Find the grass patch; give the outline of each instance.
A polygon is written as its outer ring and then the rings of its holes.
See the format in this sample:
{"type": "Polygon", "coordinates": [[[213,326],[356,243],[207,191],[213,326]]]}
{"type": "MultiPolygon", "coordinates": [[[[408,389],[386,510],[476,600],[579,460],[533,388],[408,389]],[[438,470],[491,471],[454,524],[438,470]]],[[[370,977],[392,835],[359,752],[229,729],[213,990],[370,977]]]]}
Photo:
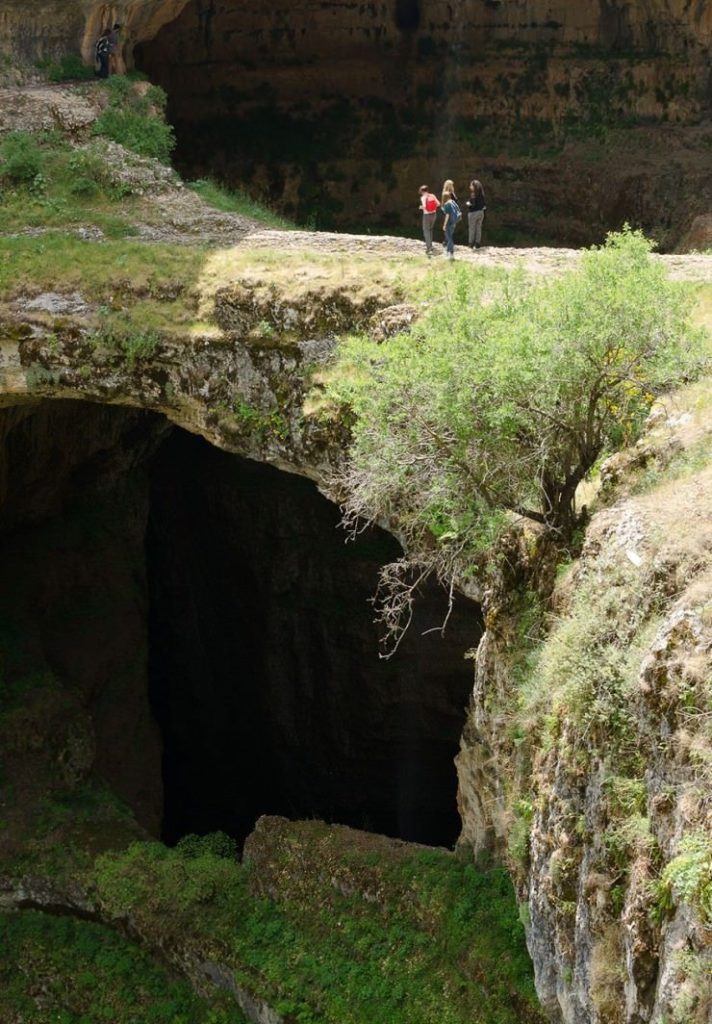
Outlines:
{"type": "Polygon", "coordinates": [[[75,149],[54,133],[38,133],[14,132],[7,135],[0,143],[0,233],[7,233],[34,228],[51,228],[90,223],[98,227],[110,238],[124,237],[132,233],[133,229],[126,216],[133,203],[124,186],[114,180],[99,143],[75,149]]]}
{"type": "Polygon", "coordinates": [[[127,241],[110,241],[100,245],[59,232],[52,232],[37,237],[29,236],[0,238],[0,299],[9,299],[19,295],[36,294],[49,289],[62,292],[80,291],[90,301],[106,301],[109,305],[120,304],[122,292],[135,298],[142,296],[147,299],[167,292],[174,295],[188,292],[198,277],[205,258],[205,251],[198,247],[181,247],[166,245],[148,245],[127,241]]]}
{"type": "Polygon", "coordinates": [[[83,81],[91,81],[96,77],[93,67],[86,65],[79,54],[68,54],[61,57],[56,61],[51,61],[46,65],[47,77],[50,82],[83,81]]]}
{"type": "Polygon", "coordinates": [[[195,181],[187,183],[188,187],[198,195],[210,206],[223,212],[236,214],[251,218],[263,224],[268,227],[282,229],[294,229],[295,225],[272,211],[254,199],[244,191],[239,189],[229,189],[211,180],[200,179],[195,181]]]}
{"type": "Polygon", "coordinates": [[[245,1018],[238,1009],[229,1005],[227,996],[218,995],[208,1002],[196,996],[187,982],[175,978],[139,948],[98,924],[26,911],[16,915],[0,914],[0,1019],[19,1020],[27,1024],[86,1024],[103,1021],[115,1024],[244,1024],[245,1018]]]}

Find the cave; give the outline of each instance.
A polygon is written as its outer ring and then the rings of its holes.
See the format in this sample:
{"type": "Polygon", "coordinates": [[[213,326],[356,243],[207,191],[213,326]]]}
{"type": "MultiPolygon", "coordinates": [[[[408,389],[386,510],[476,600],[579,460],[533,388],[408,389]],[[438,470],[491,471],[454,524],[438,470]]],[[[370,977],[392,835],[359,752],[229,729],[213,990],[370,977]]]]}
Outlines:
{"type": "Polygon", "coordinates": [[[338,508],[320,494],[312,481],[220,450],[151,412],[66,400],[11,407],[0,411],[4,471],[0,480],[0,641],[4,676],[48,674],[90,714],[95,740],[94,772],[107,781],[149,832],[172,844],[185,834],[223,830],[242,842],[262,813],[337,822],[411,841],[451,847],[459,832],[454,763],[472,682],[472,666],[464,657],[482,634],[479,606],[458,596],[444,638],[440,631],[448,596],[437,586],[423,588],[409,634],[391,659],[382,658],[371,599],[379,566],[400,556],[400,546],[391,535],[375,527],[347,544],[338,508]]]}

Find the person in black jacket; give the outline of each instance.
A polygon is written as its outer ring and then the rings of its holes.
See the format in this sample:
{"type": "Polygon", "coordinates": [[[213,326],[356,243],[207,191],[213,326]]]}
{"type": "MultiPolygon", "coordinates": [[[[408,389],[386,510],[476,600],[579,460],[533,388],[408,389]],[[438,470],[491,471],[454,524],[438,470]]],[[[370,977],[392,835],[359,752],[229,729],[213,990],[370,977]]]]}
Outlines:
{"type": "Polygon", "coordinates": [[[470,248],[479,248],[481,242],[482,228],[485,210],[486,210],[485,195],[483,187],[479,180],[473,179],[469,187],[469,197],[466,203],[468,214],[468,244],[470,248]]]}
{"type": "Polygon", "coordinates": [[[97,74],[100,79],[106,79],[109,75],[109,60],[110,50],[109,29],[104,29],[97,40],[95,47],[95,55],[99,68],[97,74]]]}

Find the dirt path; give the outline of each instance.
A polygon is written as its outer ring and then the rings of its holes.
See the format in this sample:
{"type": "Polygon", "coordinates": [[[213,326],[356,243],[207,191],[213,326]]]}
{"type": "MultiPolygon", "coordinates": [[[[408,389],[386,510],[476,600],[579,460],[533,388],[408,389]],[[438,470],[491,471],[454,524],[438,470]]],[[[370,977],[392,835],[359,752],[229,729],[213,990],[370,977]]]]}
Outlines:
{"type": "MultiPolygon", "coordinates": [[[[244,237],[240,247],[255,249],[279,249],[286,252],[307,250],[326,254],[351,255],[370,255],[394,258],[398,256],[421,257],[425,260],[423,243],[416,240],[389,236],[355,235],[321,232],[291,231],[287,232],[257,229],[244,237]]],[[[467,246],[455,245],[455,258],[468,264],[512,269],[521,263],[529,273],[556,274],[573,268],[580,262],[581,250],[543,247],[521,248],[485,246],[473,252],[467,246]]],[[[712,255],[665,255],[653,257],[662,262],[673,279],[712,284],[712,255]]],[[[440,247],[436,246],[435,263],[443,262],[440,247]]]]}

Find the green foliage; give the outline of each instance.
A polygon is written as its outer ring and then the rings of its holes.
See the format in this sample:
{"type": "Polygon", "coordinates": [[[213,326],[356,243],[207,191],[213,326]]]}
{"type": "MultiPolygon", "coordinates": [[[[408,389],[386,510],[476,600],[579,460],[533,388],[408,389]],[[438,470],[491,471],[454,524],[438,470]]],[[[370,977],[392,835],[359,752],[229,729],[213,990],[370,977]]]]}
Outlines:
{"type": "Polygon", "coordinates": [[[679,855],[667,864],[662,874],[658,888],[658,902],[660,910],[664,912],[679,904],[685,904],[693,907],[699,915],[706,927],[712,926],[712,837],[704,830],[698,830],[682,838],[679,855]]]}
{"type": "Polygon", "coordinates": [[[575,490],[604,450],[612,450],[636,440],[655,395],[699,371],[702,355],[700,338],[688,327],[689,297],[683,288],[666,280],[663,268],[649,258],[651,245],[640,233],[627,230],[609,237],[604,247],[585,252],[580,269],[552,282],[529,284],[520,273],[495,281],[467,267],[454,267],[432,279],[427,313],[409,336],[396,338],[381,347],[357,338],[342,346],[327,392],[354,426],[350,466],[343,479],[349,516],[396,521],[414,550],[432,549],[432,538],[473,553],[485,549],[517,513],[543,523],[567,539],[577,526],[575,490]]]}
{"type": "Polygon", "coordinates": [[[102,229],[108,237],[124,236],[132,230],[125,220],[111,208],[125,195],[125,185],[112,179],[112,171],[103,155],[101,142],[74,148],[53,132],[34,133],[16,132],[6,136],[0,144],[0,232],[9,232],[28,227],[41,227],[92,222],[102,229]]]}
{"type": "Polygon", "coordinates": [[[253,896],[253,868],[204,850],[190,837],[188,858],[182,849],[168,850],[159,844],[134,844],[126,853],[103,855],[96,865],[96,885],[102,903],[114,914],[131,913],[144,934],[159,933],[165,942],[189,929],[193,942],[220,945],[222,959],[233,969],[237,982],[263,997],[280,1013],[307,1024],[461,1024],[476,1019],[482,1024],[511,1024],[523,1020],[540,1022],[519,916],[510,881],[502,869],[480,872],[443,852],[402,851],[392,858],[351,848],[339,851],[338,864],[327,868],[322,840],[328,842],[328,830],[316,822],[290,826],[295,842],[280,843],[270,868],[278,881],[271,900],[253,896]],[[381,896],[375,901],[358,894],[372,880],[381,896]],[[353,881],[342,886],[330,882],[333,873],[353,881]]]}
{"type": "Polygon", "coordinates": [[[238,851],[236,841],[221,831],[217,831],[205,835],[189,834],[185,836],[177,843],[176,849],[184,858],[193,859],[207,855],[236,860],[238,851]]]}
{"type": "Polygon", "coordinates": [[[592,743],[599,737],[610,753],[619,755],[619,776],[607,780],[606,789],[614,814],[640,813],[642,794],[634,780],[628,780],[623,769],[636,755],[635,713],[631,698],[643,651],[656,624],[657,603],[661,598],[651,581],[629,562],[625,561],[600,573],[592,573],[578,583],[575,600],[567,615],[552,631],[531,667],[528,684],[523,691],[523,701],[531,718],[545,718],[551,737],[557,734],[560,722],[573,723],[581,733],[589,733],[592,743]]]}
{"type": "Polygon", "coordinates": [[[640,814],[632,813],[608,828],[604,836],[604,845],[608,851],[611,863],[622,873],[626,871],[632,861],[643,852],[651,850],[654,845],[654,838],[651,831],[649,818],[640,814]]]}
{"type": "Polygon", "coordinates": [[[50,62],[47,66],[47,74],[50,82],[77,81],[83,81],[92,80],[95,76],[94,69],[86,64],[78,54],[63,55],[57,62],[50,62]]]}
{"type": "Polygon", "coordinates": [[[41,150],[38,144],[36,136],[27,132],[18,131],[7,134],[0,143],[0,180],[15,185],[31,185],[41,172],[43,159],[41,150]]]}
{"type": "Polygon", "coordinates": [[[646,790],[644,780],[618,776],[608,776],[604,781],[603,786],[606,794],[608,807],[611,814],[623,817],[644,813],[646,802],[646,790]]]}
{"type": "Polygon", "coordinates": [[[105,136],[146,157],[153,157],[167,164],[175,145],[174,129],[165,121],[164,114],[166,95],[160,87],[154,86],[144,89],[122,76],[115,76],[107,81],[106,86],[109,93],[109,104],[93,126],[93,134],[105,136]]]}
{"type": "Polygon", "coordinates": [[[676,971],[676,987],[670,1024],[708,1024],[712,1010],[712,955],[708,949],[706,953],[698,953],[687,950],[678,952],[674,959],[676,971]]]}
{"type": "Polygon", "coordinates": [[[263,441],[271,437],[280,440],[287,439],[289,432],[289,423],[278,409],[263,411],[242,400],[237,400],[233,406],[232,413],[235,420],[245,432],[253,435],[263,441]]]}
{"type": "Polygon", "coordinates": [[[89,339],[95,346],[118,354],[130,369],[135,368],[137,364],[147,361],[154,357],[161,345],[161,336],[159,332],[136,322],[127,314],[107,319],[102,326],[89,334],[89,339]]]}
{"type": "Polygon", "coordinates": [[[521,799],[516,802],[514,810],[515,816],[509,831],[508,842],[508,849],[512,859],[526,865],[529,855],[529,838],[531,825],[534,814],[534,809],[530,800],[521,799]]]}
{"type": "Polygon", "coordinates": [[[224,212],[233,213],[245,216],[271,227],[286,229],[294,228],[294,224],[286,220],[261,203],[252,198],[248,193],[240,189],[229,189],[211,180],[199,179],[188,183],[188,187],[197,194],[209,205],[224,212]]]}
{"type": "Polygon", "coordinates": [[[86,1024],[102,1021],[121,1024],[244,1024],[244,1016],[221,995],[208,1002],[196,997],[187,982],[173,979],[165,968],[153,962],[142,950],[100,925],[66,918],[56,918],[34,912],[24,912],[16,915],[0,914],[0,1020],[18,1020],[29,1024],[86,1024]]]}

